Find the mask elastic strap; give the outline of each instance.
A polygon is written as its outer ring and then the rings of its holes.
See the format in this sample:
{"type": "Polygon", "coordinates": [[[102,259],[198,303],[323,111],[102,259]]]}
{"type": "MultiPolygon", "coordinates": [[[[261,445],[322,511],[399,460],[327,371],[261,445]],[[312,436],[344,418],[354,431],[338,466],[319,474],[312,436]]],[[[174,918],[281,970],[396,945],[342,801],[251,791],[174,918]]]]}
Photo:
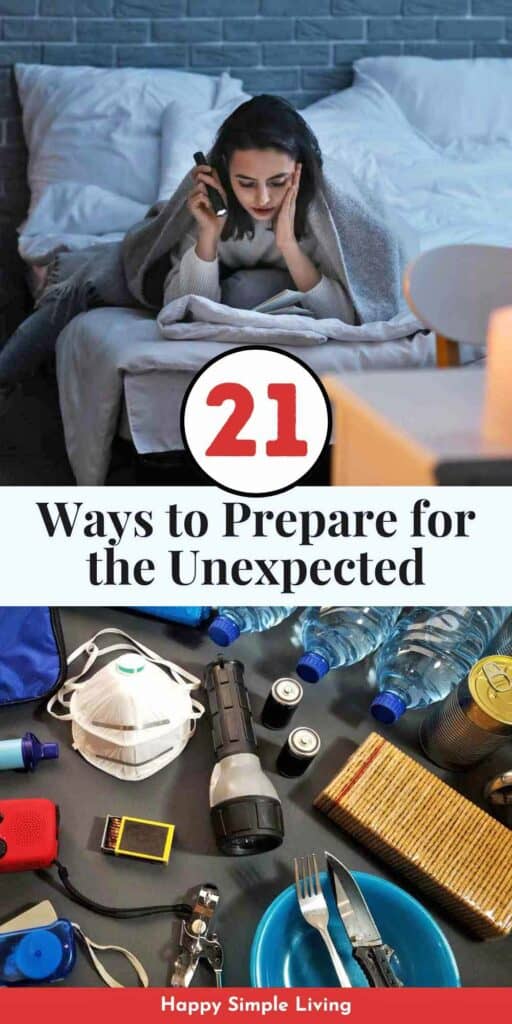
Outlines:
{"type": "MultiPolygon", "coordinates": [[[[88,641],[75,650],[68,658],[68,666],[81,654],[89,650],[93,653],[95,657],[117,650],[127,648],[119,645],[111,646],[101,649],[96,646],[95,642],[99,636],[112,635],[122,637],[146,656],[152,662],[165,666],[169,671],[172,677],[178,682],[186,682],[192,689],[201,686],[201,679],[173,662],[163,658],[155,652],[125,632],[113,627],[108,627],[99,631],[88,641]]],[[[87,668],[84,668],[75,679],[84,674],[87,668]]]]}
{"type": "Polygon", "coordinates": [[[62,713],[55,713],[54,708],[56,702],[67,709],[72,692],[76,689],[79,682],[90,669],[98,657],[121,651],[132,651],[134,647],[144,654],[150,662],[164,666],[169,672],[173,680],[179,685],[184,685],[191,689],[195,689],[201,685],[201,680],[196,676],[172,662],[162,658],[150,649],[123,631],[108,627],[97,632],[94,636],[74,650],[67,659],[68,668],[80,655],[87,654],[86,660],[80,671],[72,677],[68,678],[58,692],[51,697],[47,704],[47,711],[52,717],[63,720],[71,720],[70,712],[62,713]],[[106,635],[124,637],[127,642],[115,644],[102,648],[97,646],[96,641],[99,637],[106,635]]]}
{"type": "Polygon", "coordinates": [[[205,707],[199,702],[193,699],[191,700],[193,711],[190,722],[190,737],[195,733],[196,729],[197,720],[201,718],[205,711],[205,707]]]}
{"type": "Polygon", "coordinates": [[[117,952],[126,957],[132,966],[142,986],[146,989],[149,985],[149,978],[147,973],[140,960],[130,951],[122,947],[111,945],[101,945],[88,938],[78,924],[72,922],[73,929],[80,940],[84,943],[87,952],[97,973],[107,986],[113,988],[123,988],[125,987],[112,976],[103,965],[94,950],[105,951],[112,951],[117,952]]]}

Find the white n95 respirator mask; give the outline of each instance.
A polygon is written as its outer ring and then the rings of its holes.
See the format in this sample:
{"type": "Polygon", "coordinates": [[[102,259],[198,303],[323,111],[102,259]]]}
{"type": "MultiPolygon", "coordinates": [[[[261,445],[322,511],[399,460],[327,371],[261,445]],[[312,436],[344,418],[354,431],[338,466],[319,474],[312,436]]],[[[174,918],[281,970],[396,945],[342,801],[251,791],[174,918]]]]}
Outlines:
{"type": "Polygon", "coordinates": [[[150,650],[120,630],[104,629],[74,651],[68,659],[68,667],[80,656],[86,655],[85,664],[78,674],[68,679],[48,703],[47,709],[54,718],[71,721],[73,746],[89,763],[118,778],[135,781],[151,776],[173,760],[182,752],[195,730],[196,721],[204,713],[204,707],[191,697],[191,691],[201,685],[200,679],[150,650]],[[122,651],[113,660],[99,668],[87,679],[82,678],[90,671],[97,658],[122,651]],[[125,638],[120,642],[100,649],[95,640],[107,634],[125,638]]]}

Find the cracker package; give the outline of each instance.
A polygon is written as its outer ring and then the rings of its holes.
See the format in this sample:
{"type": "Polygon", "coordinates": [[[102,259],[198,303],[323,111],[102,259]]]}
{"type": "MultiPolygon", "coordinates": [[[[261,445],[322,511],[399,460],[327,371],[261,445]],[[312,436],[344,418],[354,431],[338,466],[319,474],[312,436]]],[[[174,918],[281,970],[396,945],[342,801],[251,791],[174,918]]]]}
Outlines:
{"type": "Polygon", "coordinates": [[[512,832],[403,752],[376,733],[371,733],[332,781],[315,800],[315,806],[420,888],[429,896],[436,899],[466,927],[482,939],[508,935],[512,929],[512,832]]]}

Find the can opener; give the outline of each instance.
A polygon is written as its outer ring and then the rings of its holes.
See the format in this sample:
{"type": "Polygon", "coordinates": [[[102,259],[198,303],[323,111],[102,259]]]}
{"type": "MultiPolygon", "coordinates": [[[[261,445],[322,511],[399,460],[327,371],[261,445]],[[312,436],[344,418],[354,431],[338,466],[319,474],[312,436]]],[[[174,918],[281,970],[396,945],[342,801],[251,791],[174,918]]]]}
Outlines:
{"type": "Polygon", "coordinates": [[[186,987],[190,986],[200,960],[206,960],[214,973],[217,987],[222,987],[223,951],[217,933],[210,931],[219,899],[219,893],[215,885],[203,884],[198,890],[190,916],[187,920],[182,921],[179,944],[179,951],[173,966],[171,981],[171,987],[186,987]]]}

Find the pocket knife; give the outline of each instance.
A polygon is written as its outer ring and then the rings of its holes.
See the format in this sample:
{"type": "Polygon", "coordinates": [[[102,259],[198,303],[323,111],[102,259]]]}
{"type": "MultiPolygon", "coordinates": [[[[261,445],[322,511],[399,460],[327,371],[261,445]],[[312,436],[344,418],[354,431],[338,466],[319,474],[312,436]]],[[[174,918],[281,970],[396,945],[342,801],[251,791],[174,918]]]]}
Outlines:
{"type": "Polygon", "coordinates": [[[372,987],[400,987],[402,984],[389,963],[394,951],[384,943],[362,893],[352,874],[336,857],[329,853],[325,852],[330,882],[333,890],[337,907],[353,949],[353,957],[359,964],[372,987]]]}

